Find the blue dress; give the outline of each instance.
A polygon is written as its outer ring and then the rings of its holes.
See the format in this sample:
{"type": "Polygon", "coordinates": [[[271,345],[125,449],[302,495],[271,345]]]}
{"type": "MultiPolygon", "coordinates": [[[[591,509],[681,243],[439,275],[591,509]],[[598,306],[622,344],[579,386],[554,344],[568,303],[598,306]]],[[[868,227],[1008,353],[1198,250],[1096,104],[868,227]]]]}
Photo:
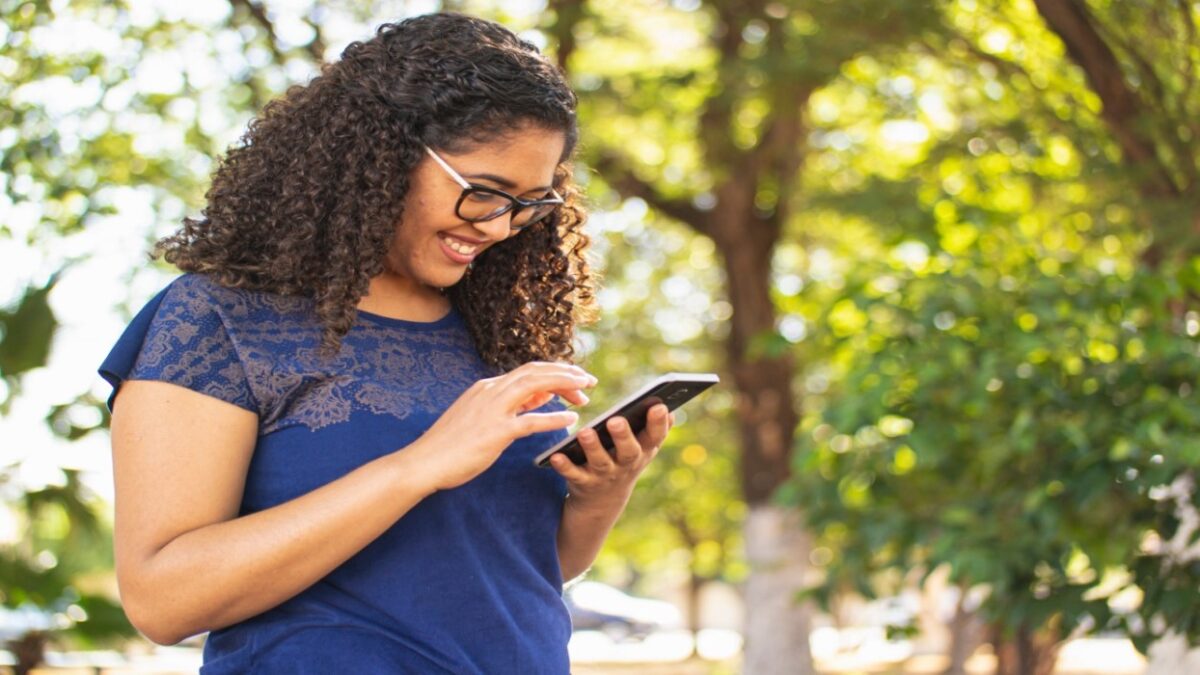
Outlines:
{"type": "MultiPolygon", "coordinates": [[[[210,633],[205,646],[203,675],[231,673],[567,673],[570,620],[563,601],[556,538],[566,491],[565,481],[553,471],[534,467],[531,459],[565,434],[560,430],[519,439],[486,472],[459,488],[435,493],[417,505],[369,545],[301,594],[255,617],[210,633]]],[[[158,380],[174,383],[257,413],[259,434],[247,477],[240,512],[245,515],[285,503],[416,440],[469,385],[493,374],[479,357],[461,318],[455,311],[432,323],[409,322],[361,312],[337,356],[323,359],[319,353],[320,328],[309,300],[222,287],[203,275],[188,274],[176,279],[135,317],[99,370],[115,389],[124,380],[158,380]]]]}

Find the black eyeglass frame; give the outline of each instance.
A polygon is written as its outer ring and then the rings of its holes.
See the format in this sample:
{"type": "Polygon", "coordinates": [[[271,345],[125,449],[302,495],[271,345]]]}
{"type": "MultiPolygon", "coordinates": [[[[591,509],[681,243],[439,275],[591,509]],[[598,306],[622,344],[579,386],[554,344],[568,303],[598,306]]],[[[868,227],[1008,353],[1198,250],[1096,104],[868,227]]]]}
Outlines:
{"type": "MultiPolygon", "coordinates": [[[[514,219],[523,209],[542,206],[562,206],[566,201],[552,188],[549,193],[554,197],[535,200],[526,200],[497,189],[470,183],[428,146],[424,146],[426,153],[463,189],[455,204],[455,215],[469,222],[487,222],[511,212],[514,219]],[[462,203],[473,193],[484,193],[506,198],[510,203],[482,217],[465,216],[461,211],[462,203]]],[[[510,219],[510,230],[519,231],[543,220],[555,211],[551,208],[543,214],[520,224],[514,224],[510,219]]]]}

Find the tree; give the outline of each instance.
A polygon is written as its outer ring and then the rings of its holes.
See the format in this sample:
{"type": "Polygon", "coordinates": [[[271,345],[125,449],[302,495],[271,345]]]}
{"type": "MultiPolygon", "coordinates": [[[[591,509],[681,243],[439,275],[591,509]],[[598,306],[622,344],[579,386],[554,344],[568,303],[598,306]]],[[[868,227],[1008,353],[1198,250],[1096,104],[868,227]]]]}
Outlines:
{"type": "MultiPolygon", "coordinates": [[[[23,493],[20,506],[20,536],[16,544],[0,549],[0,603],[9,608],[39,608],[45,624],[32,627],[6,645],[16,657],[16,673],[23,675],[41,663],[47,643],[64,638],[80,645],[101,645],[136,634],[119,605],[111,598],[103,584],[97,584],[92,575],[111,569],[111,540],[108,529],[97,516],[99,508],[75,472],[67,472],[64,486],[52,485],[23,493]]],[[[12,466],[0,473],[0,489],[7,489],[13,477],[12,466]]]]}
{"type": "Polygon", "coordinates": [[[813,94],[837,76],[842,65],[862,52],[884,49],[932,22],[934,13],[912,3],[820,3],[801,6],[782,2],[707,2],[691,14],[648,5],[611,14],[592,4],[557,2],[557,21],[548,29],[558,44],[569,45],[567,67],[582,92],[581,117],[598,140],[584,159],[606,183],[712,240],[721,257],[732,314],[724,359],[737,393],[741,489],[749,509],[744,528],[748,565],[745,671],[758,673],[810,671],[807,610],[792,599],[802,581],[808,555],[808,539],[791,513],[772,504],[775,491],[789,476],[793,432],[800,414],[791,389],[797,368],[790,350],[772,349],[778,318],[772,294],[772,260],[801,197],[796,191],[804,164],[808,105],[813,94]],[[593,50],[582,48],[584,33],[606,44],[593,50]],[[642,55],[637,61],[611,58],[621,52],[642,55]]]}
{"type": "MultiPolygon", "coordinates": [[[[258,107],[293,83],[308,79],[340,40],[364,37],[371,21],[399,18],[385,3],[357,3],[353,7],[332,9],[315,3],[300,13],[278,11],[269,3],[233,0],[227,4],[206,3],[160,14],[135,3],[76,2],[66,6],[13,2],[2,7],[9,22],[1,50],[7,78],[0,84],[3,156],[5,203],[22,216],[0,224],[0,238],[26,243],[32,270],[16,280],[23,287],[0,314],[0,371],[7,384],[0,395],[6,405],[22,395],[22,377],[54,359],[59,321],[51,307],[57,282],[99,262],[86,254],[67,259],[56,252],[80,248],[78,241],[105,231],[137,231],[138,269],[127,272],[131,282],[150,268],[150,282],[129,284],[140,289],[112,300],[125,311],[144,300],[144,292],[158,284],[162,273],[138,262],[152,240],[175,227],[181,215],[198,210],[212,164],[258,107]],[[86,24],[88,39],[69,45],[44,39],[49,33],[69,35],[74,24],[86,24]],[[50,82],[64,89],[57,95],[39,94],[50,82]],[[147,205],[142,212],[124,210],[132,203],[147,205]]],[[[691,540],[693,572],[704,577],[725,575],[737,562],[725,554],[736,535],[741,503],[729,496],[729,483],[709,478],[729,464],[719,420],[728,413],[728,399],[718,397],[709,407],[713,418],[688,430],[706,432],[704,455],[697,455],[695,441],[664,451],[664,461],[647,480],[659,489],[640,493],[624,523],[632,532],[651,519],[637,516],[656,507],[650,496],[679,495],[678,476],[693,472],[692,494],[702,486],[713,496],[693,500],[693,507],[677,516],[663,540],[670,551],[691,540]],[[675,483],[666,477],[675,463],[675,483]]],[[[716,313],[700,334],[678,342],[668,353],[647,353],[645,359],[601,368],[614,396],[647,372],[634,370],[636,363],[673,362],[680,369],[696,367],[696,360],[707,360],[709,332],[720,329],[726,314],[716,313]]],[[[94,390],[46,408],[47,426],[64,439],[77,440],[106,427],[108,418],[94,390]]],[[[50,608],[61,594],[24,592],[54,575],[44,570],[17,577],[9,596],[50,608]]],[[[82,490],[84,484],[69,474],[47,495],[100,509],[82,490]]],[[[657,333],[658,328],[646,320],[609,323],[614,329],[629,325],[657,333]]],[[[660,341],[625,335],[630,350],[660,341]]],[[[601,341],[606,346],[623,343],[614,330],[601,341]]],[[[22,501],[14,500],[19,518],[31,517],[22,501]]],[[[715,282],[708,279],[697,297],[706,296],[715,282]]],[[[617,544],[616,550],[634,552],[634,546],[617,544]]],[[[655,269],[655,284],[669,281],[655,269]]],[[[520,17],[498,17],[520,26],[520,17]]]]}
{"type": "MultiPolygon", "coordinates": [[[[606,285],[601,294],[605,310],[603,319],[586,333],[586,344],[595,347],[584,356],[584,365],[601,380],[589,409],[604,410],[617,397],[661,373],[672,371],[710,371],[716,369],[714,342],[721,338],[729,306],[711,297],[719,288],[720,276],[713,250],[686,228],[648,212],[639,199],[626,202],[627,209],[611,208],[608,203],[620,197],[594,188],[589,197],[604,211],[593,224],[597,248],[610,263],[601,273],[606,285]]],[[[679,412],[679,424],[640,480],[619,524],[608,539],[595,567],[600,575],[617,577],[630,570],[660,582],[686,567],[687,627],[695,634],[700,628],[700,591],[708,581],[740,582],[744,575],[739,555],[741,522],[745,512],[735,484],[736,445],[731,428],[731,396],[720,388],[708,392],[679,412]]]]}
{"type": "Polygon", "coordinates": [[[1107,274],[1089,268],[1094,251],[1070,257],[1056,275],[1045,275],[1032,256],[1011,267],[983,263],[973,251],[947,264],[932,258],[914,269],[897,262],[847,285],[850,292],[826,311],[832,340],[848,353],[849,365],[820,420],[804,438],[803,468],[793,493],[833,552],[824,593],[851,579],[868,595],[876,590],[864,582],[883,571],[948,568],[954,584],[987,590],[983,613],[995,630],[993,638],[1004,673],[1050,672],[1058,643],[1077,629],[1125,629],[1143,649],[1168,626],[1185,631],[1196,619],[1195,568],[1171,564],[1161,543],[1181,532],[1171,483],[1200,461],[1192,388],[1198,369],[1196,337],[1160,329],[1170,299],[1179,294],[1160,278],[1130,268],[1107,274]],[[897,284],[880,293],[881,277],[897,284]],[[1135,608],[1122,607],[1139,594],[1143,599],[1135,608]]]}
{"type": "MultiPolygon", "coordinates": [[[[210,17],[225,44],[237,45],[234,55],[222,55],[234,82],[215,77],[218,48],[204,19],[169,18],[129,2],[53,3],[0,1],[0,72],[0,209],[7,213],[0,225],[0,243],[24,247],[17,270],[10,270],[15,294],[0,301],[0,412],[10,413],[28,375],[49,364],[60,325],[51,301],[58,285],[88,265],[113,263],[92,260],[89,253],[71,253],[103,229],[119,232],[130,225],[128,207],[139,204],[154,215],[136,223],[143,248],[189,208],[199,204],[212,158],[232,139],[252,108],[302,74],[284,69],[298,55],[315,60],[323,49],[322,33],[309,16],[312,38],[303,44],[287,45],[271,30],[269,13],[259,3],[243,1],[210,17]],[[255,66],[261,51],[269,55],[267,67],[255,66]]],[[[111,537],[103,506],[74,469],[45,485],[27,485],[20,479],[22,460],[48,452],[8,438],[0,476],[7,513],[19,527],[16,540],[0,545],[0,602],[6,607],[35,609],[48,618],[46,626],[29,631],[11,643],[21,673],[41,662],[47,643],[94,645],[134,634],[113,596],[111,537]]],[[[68,442],[108,426],[103,402],[89,390],[48,405],[44,417],[50,431],[68,442]]]]}
{"type": "MultiPolygon", "coordinates": [[[[1180,504],[1193,509],[1196,497],[1188,488],[1197,459],[1192,418],[1195,344],[1196,143],[1194,131],[1195,9],[1172,3],[1089,5],[1076,1],[990,7],[946,3],[947,41],[923,40],[909,72],[951,76],[962,93],[940,92],[942,124],[925,117],[926,126],[940,131],[900,168],[871,166],[866,157],[853,164],[865,173],[850,190],[830,192],[818,202],[840,213],[873,220],[878,257],[839,277],[840,289],[819,283],[793,305],[821,327],[835,383],[806,424],[793,500],[805,507],[832,553],[827,577],[816,592],[825,599],[847,580],[871,578],[872,571],[948,568],[960,585],[985,587],[1001,672],[1042,672],[1051,667],[1057,643],[1076,629],[1122,627],[1142,649],[1171,629],[1194,637],[1195,568],[1172,558],[1161,543],[1195,536],[1180,520],[1180,504]],[[1052,68],[1061,39],[1081,70],[1052,68]]],[[[930,99],[933,77],[916,81],[912,98],[930,99]]]]}

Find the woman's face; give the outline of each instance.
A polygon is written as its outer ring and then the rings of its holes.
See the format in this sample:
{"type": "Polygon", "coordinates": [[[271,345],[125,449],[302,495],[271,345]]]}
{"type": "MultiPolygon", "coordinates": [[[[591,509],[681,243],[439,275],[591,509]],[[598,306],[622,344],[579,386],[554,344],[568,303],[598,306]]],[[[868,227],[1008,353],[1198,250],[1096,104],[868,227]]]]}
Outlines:
{"type": "MultiPolygon", "coordinates": [[[[521,236],[510,230],[510,212],[489,221],[476,223],[465,221],[456,215],[455,207],[463,188],[432,158],[427,156],[413,169],[402,218],[396,229],[386,260],[388,272],[419,288],[447,288],[461,280],[471,262],[490,247],[510,236],[521,236]]],[[[434,149],[450,166],[471,184],[499,189],[525,199],[543,199],[551,189],[556,168],[564,148],[565,133],[528,126],[489,142],[471,146],[468,152],[456,154],[434,149]]]]}

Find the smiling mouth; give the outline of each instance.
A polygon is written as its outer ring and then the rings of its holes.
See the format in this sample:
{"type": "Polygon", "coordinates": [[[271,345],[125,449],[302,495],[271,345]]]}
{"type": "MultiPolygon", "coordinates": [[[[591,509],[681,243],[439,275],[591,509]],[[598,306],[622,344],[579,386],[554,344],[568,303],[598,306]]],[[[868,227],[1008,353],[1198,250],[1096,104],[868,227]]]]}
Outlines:
{"type": "Polygon", "coordinates": [[[465,264],[470,263],[483,247],[478,244],[471,244],[464,242],[445,233],[439,233],[438,238],[442,244],[443,250],[449,259],[458,264],[465,264]]]}

